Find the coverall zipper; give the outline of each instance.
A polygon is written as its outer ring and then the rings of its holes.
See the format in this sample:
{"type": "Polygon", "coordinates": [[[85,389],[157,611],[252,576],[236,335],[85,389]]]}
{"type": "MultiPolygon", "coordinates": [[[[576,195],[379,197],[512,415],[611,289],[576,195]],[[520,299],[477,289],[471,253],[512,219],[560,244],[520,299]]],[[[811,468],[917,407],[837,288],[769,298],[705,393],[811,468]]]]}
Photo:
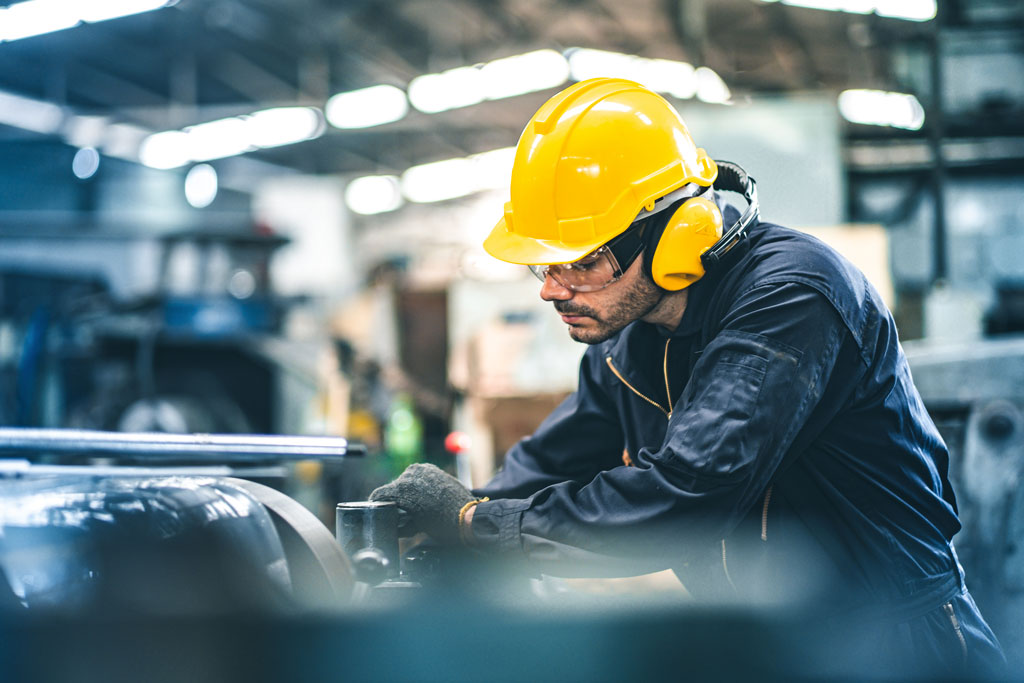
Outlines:
{"type": "Polygon", "coordinates": [[[773,488],[773,486],[769,486],[765,495],[762,509],[761,526],[761,541],[767,541],[767,528],[768,510],[773,488]]]}
{"type": "Polygon", "coordinates": [[[955,633],[959,641],[961,648],[961,650],[965,663],[968,657],[968,653],[967,644],[960,625],[951,602],[947,602],[943,607],[949,618],[955,633]]]}
{"type": "MultiPolygon", "coordinates": [[[[669,409],[667,409],[635,388],[620,372],[614,365],[610,355],[606,356],[606,363],[615,376],[628,388],[641,399],[659,409],[670,421],[672,416],[672,403],[667,364],[669,345],[672,339],[668,339],[665,344],[663,362],[663,371],[666,393],[669,409]]],[[[762,511],[761,528],[761,541],[767,541],[767,516],[773,487],[769,486],[765,494],[762,511]]],[[[725,538],[721,541],[722,555],[722,563],[726,578],[735,591],[736,589],[729,574],[727,562],[727,554],[725,538]]],[[[966,644],[957,624],[956,627],[957,633],[966,652],[966,644]]]]}
{"type": "Polygon", "coordinates": [[[669,408],[667,409],[657,402],[643,394],[638,390],[629,382],[625,378],[614,365],[610,355],[606,356],[606,363],[611,370],[619,380],[629,388],[633,393],[665,414],[667,419],[671,420],[672,414],[672,404],[667,365],[669,345],[672,339],[668,339],[665,344],[663,364],[663,369],[667,399],[669,408]]]}

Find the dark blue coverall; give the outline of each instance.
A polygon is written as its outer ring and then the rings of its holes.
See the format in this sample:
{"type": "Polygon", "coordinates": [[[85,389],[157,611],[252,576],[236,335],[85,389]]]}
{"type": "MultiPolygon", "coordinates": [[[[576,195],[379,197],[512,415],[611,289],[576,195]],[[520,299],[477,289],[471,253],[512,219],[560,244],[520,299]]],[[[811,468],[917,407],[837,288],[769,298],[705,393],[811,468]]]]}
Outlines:
{"type": "Polygon", "coordinates": [[[671,567],[695,598],[744,605],[808,606],[835,615],[866,614],[878,625],[878,644],[899,657],[935,664],[938,671],[990,672],[1004,661],[999,645],[968,594],[950,538],[961,528],[947,474],[948,452],[915,387],[890,312],[860,271],[826,245],[806,234],[762,222],[729,254],[731,262],[708,273],[691,287],[684,317],[673,332],[637,320],[605,342],[589,347],[581,363],[578,388],[534,432],[511,449],[500,472],[476,494],[492,499],[477,506],[472,526],[475,545],[528,563],[535,571],[555,576],[627,575],[671,567]]]}

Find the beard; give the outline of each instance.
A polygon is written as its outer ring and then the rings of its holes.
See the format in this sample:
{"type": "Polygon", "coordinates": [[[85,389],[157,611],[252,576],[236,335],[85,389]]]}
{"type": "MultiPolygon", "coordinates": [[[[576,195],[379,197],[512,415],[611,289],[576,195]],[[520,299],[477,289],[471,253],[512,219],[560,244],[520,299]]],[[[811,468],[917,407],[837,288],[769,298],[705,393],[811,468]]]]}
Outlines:
{"type": "Polygon", "coordinates": [[[647,315],[661,302],[664,292],[647,277],[641,275],[622,293],[620,299],[612,304],[607,312],[602,315],[592,308],[567,301],[555,301],[554,306],[559,313],[566,315],[577,315],[590,317],[594,322],[590,326],[569,324],[569,334],[573,340],[590,345],[598,344],[612,337],[629,324],[647,315]]]}

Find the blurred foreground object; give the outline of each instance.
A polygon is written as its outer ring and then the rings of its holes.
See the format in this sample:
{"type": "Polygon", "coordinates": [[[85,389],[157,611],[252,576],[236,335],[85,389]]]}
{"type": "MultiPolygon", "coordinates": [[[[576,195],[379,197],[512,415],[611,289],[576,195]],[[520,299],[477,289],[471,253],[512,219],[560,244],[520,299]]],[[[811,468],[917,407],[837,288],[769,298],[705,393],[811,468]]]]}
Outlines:
{"type": "Polygon", "coordinates": [[[347,562],[339,549],[330,557],[331,545],[320,542],[331,535],[311,514],[276,497],[268,487],[240,480],[197,477],[120,477],[47,476],[0,482],[0,567],[11,592],[3,602],[29,610],[67,614],[204,615],[284,608],[296,604],[327,604],[347,601],[351,583],[347,562]],[[308,587],[312,576],[310,556],[318,557],[320,574],[315,596],[308,587]]]}

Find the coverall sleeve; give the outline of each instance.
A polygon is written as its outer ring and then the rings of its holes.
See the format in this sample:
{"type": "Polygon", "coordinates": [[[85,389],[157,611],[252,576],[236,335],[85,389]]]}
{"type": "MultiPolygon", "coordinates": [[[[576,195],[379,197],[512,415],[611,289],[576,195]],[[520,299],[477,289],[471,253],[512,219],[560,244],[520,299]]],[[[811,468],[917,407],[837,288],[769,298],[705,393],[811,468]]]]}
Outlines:
{"type": "Polygon", "coordinates": [[[570,395],[545,419],[532,436],[524,438],[508,451],[503,467],[487,485],[474,491],[476,495],[493,499],[523,499],[549,486],[563,482],[588,483],[600,472],[620,464],[624,440],[611,399],[597,383],[593,375],[595,367],[594,354],[587,354],[581,363],[577,391],[570,395]]]}
{"type": "Polygon", "coordinates": [[[728,535],[763,494],[787,450],[822,395],[847,330],[833,305],[819,292],[805,285],[789,283],[754,287],[741,295],[727,313],[720,331],[704,349],[674,409],[664,441],[655,450],[642,449],[635,459],[637,467],[618,466],[601,472],[586,482],[575,480],[552,484],[525,498],[484,502],[477,507],[472,526],[476,545],[527,560],[536,571],[561,576],[625,575],[675,566],[688,560],[687,553],[728,535]]]}

